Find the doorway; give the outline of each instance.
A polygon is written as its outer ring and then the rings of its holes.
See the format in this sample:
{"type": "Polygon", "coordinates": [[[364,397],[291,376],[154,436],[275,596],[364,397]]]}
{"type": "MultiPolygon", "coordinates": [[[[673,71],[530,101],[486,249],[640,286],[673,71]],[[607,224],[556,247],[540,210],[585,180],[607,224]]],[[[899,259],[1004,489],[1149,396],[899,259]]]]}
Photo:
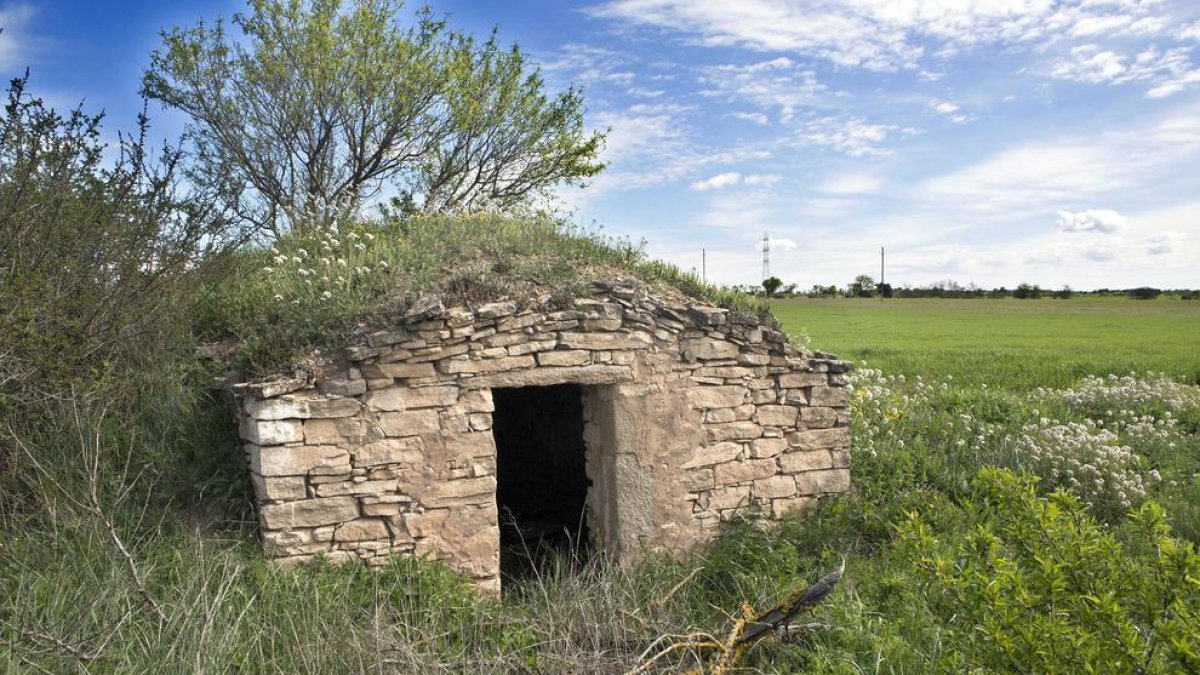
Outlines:
{"type": "Polygon", "coordinates": [[[493,430],[497,451],[497,493],[501,546],[500,564],[502,584],[545,572],[547,565],[561,563],[576,564],[586,559],[589,546],[587,503],[591,482],[588,475],[584,435],[583,390],[580,385],[563,384],[551,386],[493,389],[493,430]]]}

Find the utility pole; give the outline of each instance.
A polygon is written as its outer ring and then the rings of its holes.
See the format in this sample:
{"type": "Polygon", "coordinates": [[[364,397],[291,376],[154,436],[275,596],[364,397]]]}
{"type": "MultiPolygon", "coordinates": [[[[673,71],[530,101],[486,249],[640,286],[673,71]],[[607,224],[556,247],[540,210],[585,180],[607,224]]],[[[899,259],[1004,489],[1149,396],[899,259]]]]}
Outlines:
{"type": "Polygon", "coordinates": [[[768,234],[765,230],[764,232],[763,243],[763,255],[762,280],[770,279],[769,253],[770,249],[770,242],[768,234]]]}
{"type": "Polygon", "coordinates": [[[884,295],[882,288],[885,283],[885,250],[883,246],[881,246],[880,251],[880,289],[880,296],[882,302],[884,295]]]}

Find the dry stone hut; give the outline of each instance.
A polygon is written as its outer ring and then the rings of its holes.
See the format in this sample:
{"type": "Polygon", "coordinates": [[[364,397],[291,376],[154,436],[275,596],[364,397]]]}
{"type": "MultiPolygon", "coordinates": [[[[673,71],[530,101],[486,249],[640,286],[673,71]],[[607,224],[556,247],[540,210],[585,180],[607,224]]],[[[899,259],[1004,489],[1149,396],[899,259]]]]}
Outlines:
{"type": "Polygon", "coordinates": [[[626,560],[645,549],[683,550],[711,539],[736,512],[750,510],[776,515],[799,509],[818,497],[850,488],[847,362],[803,351],[757,319],[668,292],[652,292],[631,283],[592,283],[592,294],[563,310],[544,297],[523,308],[511,301],[448,307],[430,295],[414,303],[393,329],[363,335],[337,358],[284,378],[237,386],[240,432],[251,467],[265,548],[270,557],[298,562],[321,554],[336,561],[361,560],[376,566],[393,554],[426,555],[445,562],[494,592],[508,563],[501,550],[521,544],[530,532],[563,533],[626,560]]]}

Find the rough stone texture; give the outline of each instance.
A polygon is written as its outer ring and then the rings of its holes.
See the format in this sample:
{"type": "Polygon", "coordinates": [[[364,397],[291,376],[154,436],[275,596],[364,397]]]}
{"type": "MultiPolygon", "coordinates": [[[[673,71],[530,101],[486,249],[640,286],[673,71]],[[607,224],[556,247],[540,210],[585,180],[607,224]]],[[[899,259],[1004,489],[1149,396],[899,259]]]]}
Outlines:
{"type": "Polygon", "coordinates": [[[587,498],[589,531],[613,554],[625,561],[645,550],[683,550],[705,542],[743,508],[779,516],[803,508],[819,496],[850,489],[849,395],[845,387],[848,364],[828,355],[803,352],[757,319],[678,296],[657,296],[624,283],[594,285],[594,294],[567,309],[507,300],[476,307],[446,307],[437,298],[423,297],[389,329],[365,334],[341,351],[341,360],[318,363],[312,375],[235,386],[240,427],[252,474],[266,554],[286,565],[322,555],[336,562],[359,560],[377,567],[390,555],[428,555],[475,579],[486,593],[499,590],[499,541],[492,389],[574,383],[582,386],[587,471],[591,484],[587,498]]]}

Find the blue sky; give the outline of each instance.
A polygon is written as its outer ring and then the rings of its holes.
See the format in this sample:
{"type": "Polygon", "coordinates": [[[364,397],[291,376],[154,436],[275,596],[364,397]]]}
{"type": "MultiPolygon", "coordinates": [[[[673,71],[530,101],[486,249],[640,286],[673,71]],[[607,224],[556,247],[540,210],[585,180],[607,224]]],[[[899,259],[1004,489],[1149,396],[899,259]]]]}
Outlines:
{"type": "MultiPolygon", "coordinates": [[[[847,283],[858,273],[878,274],[878,247],[888,249],[888,278],[894,284],[923,284],[946,279],[992,286],[1029,282],[1051,287],[1200,286],[1200,4],[1192,0],[607,0],[592,2],[474,2],[446,0],[432,3],[456,27],[482,34],[498,24],[503,40],[519,42],[541,64],[552,87],[583,86],[591,125],[611,129],[606,155],[611,167],[586,190],[562,192],[579,221],[603,225],[606,232],[647,240],[648,252],[688,268],[700,266],[700,249],[708,249],[708,278],[728,284],[760,281],[762,233],[772,237],[771,272],[790,284],[847,283]]],[[[61,107],[85,100],[87,108],[110,111],[109,132],[132,124],[139,78],[159,29],[232,14],[242,2],[0,0],[0,71],[8,78],[30,66],[34,91],[61,107]]],[[[183,129],[181,118],[152,109],[158,134],[169,135],[183,129]]]]}

